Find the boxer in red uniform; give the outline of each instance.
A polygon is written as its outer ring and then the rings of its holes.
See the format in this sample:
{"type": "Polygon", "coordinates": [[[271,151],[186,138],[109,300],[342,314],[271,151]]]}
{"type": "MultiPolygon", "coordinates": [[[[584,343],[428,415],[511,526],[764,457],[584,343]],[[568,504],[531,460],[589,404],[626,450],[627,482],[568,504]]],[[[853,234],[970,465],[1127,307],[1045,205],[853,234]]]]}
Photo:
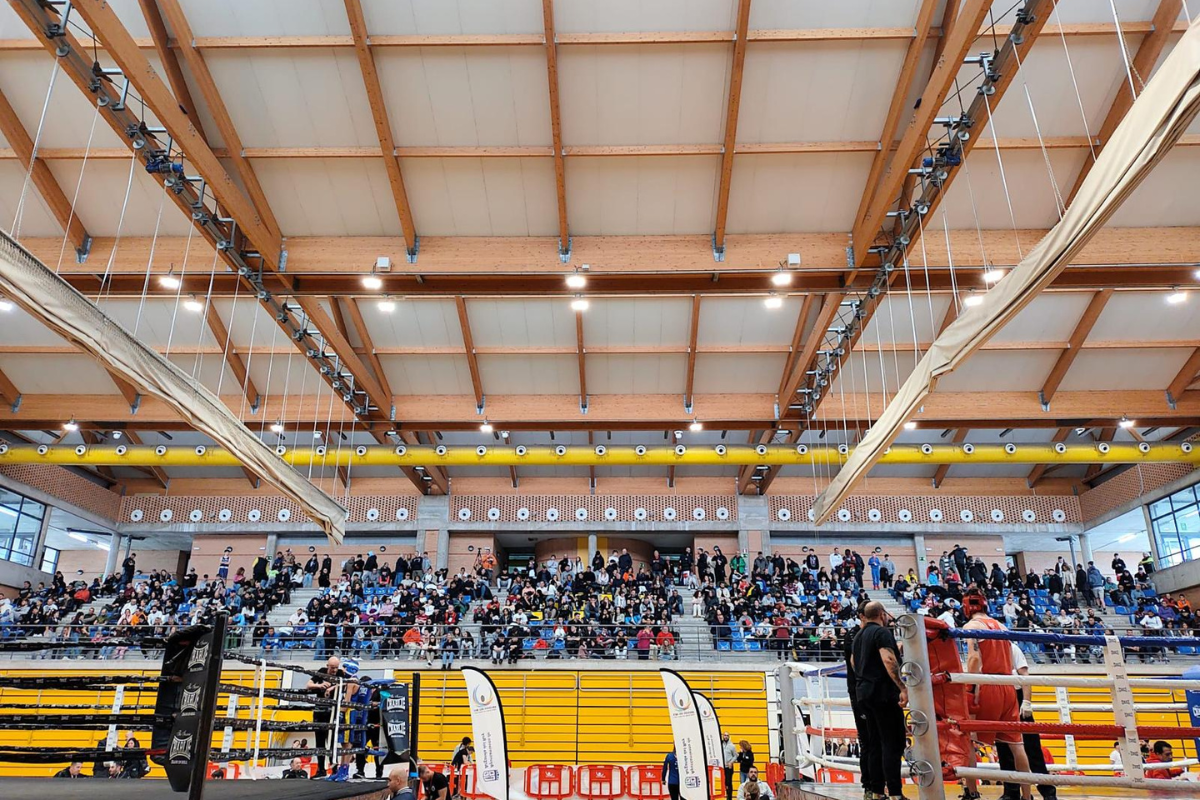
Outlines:
{"type": "MultiPolygon", "coordinates": [[[[971,706],[975,720],[1001,722],[1019,722],[1019,708],[1015,686],[975,685],[971,706]]],[[[968,673],[1012,676],[1011,643],[1006,640],[968,639],[966,669],[968,673]]],[[[989,617],[987,598],[981,593],[974,591],[964,594],[962,606],[968,620],[963,630],[1007,631],[1006,626],[989,617]]],[[[975,732],[973,738],[982,743],[1007,747],[1012,754],[1016,771],[1030,772],[1028,757],[1024,751],[1021,732],[975,732]]],[[[973,800],[980,797],[976,779],[964,779],[964,800],[973,800]]],[[[1024,800],[1031,800],[1031,785],[1021,784],[1021,795],[1024,800]]]]}

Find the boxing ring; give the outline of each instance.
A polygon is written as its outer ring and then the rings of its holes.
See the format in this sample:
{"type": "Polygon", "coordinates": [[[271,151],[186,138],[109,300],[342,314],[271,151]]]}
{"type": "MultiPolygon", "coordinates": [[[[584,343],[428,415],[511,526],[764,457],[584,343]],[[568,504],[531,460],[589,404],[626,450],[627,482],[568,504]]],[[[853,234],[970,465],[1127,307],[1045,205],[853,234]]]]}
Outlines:
{"type": "MultiPolygon", "coordinates": [[[[1068,796],[1200,797],[1198,759],[1176,758],[1169,763],[1143,763],[1139,739],[1200,740],[1200,679],[1175,677],[1130,677],[1122,647],[1136,648],[1141,652],[1196,646],[1195,638],[1080,636],[1024,632],[962,630],[913,614],[897,619],[896,636],[904,651],[901,678],[909,693],[904,774],[922,800],[944,800],[959,779],[1062,788],[1068,796]],[[962,672],[958,644],[967,638],[1098,649],[1102,656],[1104,675],[985,675],[962,672]],[[1046,773],[1000,770],[995,763],[970,765],[963,751],[974,746],[968,736],[978,732],[1011,732],[1064,740],[1067,763],[1046,764],[1046,773]],[[966,689],[983,684],[1025,687],[1027,700],[1035,687],[1054,690],[1056,702],[1031,704],[1033,711],[1055,712],[1059,722],[999,722],[973,719],[967,714],[966,689]],[[1121,764],[1079,762],[1075,743],[1093,739],[1116,742],[1121,764]],[[1189,714],[1194,722],[1190,726],[1138,725],[1137,713],[1189,714]],[[1187,693],[1187,702],[1137,702],[1134,689],[1187,693]],[[1070,702],[1068,689],[1083,689],[1106,693],[1112,702],[1070,702]],[[1071,711],[1112,714],[1112,722],[1082,724],[1071,721],[1071,711]],[[1169,780],[1146,776],[1147,771],[1182,769],[1185,776],[1169,780]]],[[[830,798],[861,797],[858,759],[828,754],[826,746],[830,740],[858,738],[845,681],[845,665],[820,666],[792,663],[779,669],[788,783],[780,792],[781,798],[821,797],[830,798]]]]}
{"type": "MultiPolygon", "coordinates": [[[[48,731],[65,734],[52,746],[0,743],[0,762],[55,765],[78,762],[88,765],[93,776],[84,782],[38,778],[0,778],[0,797],[118,797],[124,800],[164,796],[168,787],[195,800],[202,797],[305,798],[316,800],[369,799],[387,790],[381,781],[347,781],[352,757],[362,770],[366,756],[374,756],[377,774],[390,763],[408,772],[412,713],[417,697],[408,684],[385,680],[356,679],[352,672],[335,675],[223,653],[225,617],[208,626],[193,626],[154,644],[163,654],[160,674],[58,675],[51,673],[0,676],[0,689],[30,694],[30,702],[5,702],[1,708],[0,730],[29,732],[48,731]],[[268,762],[278,772],[287,759],[299,758],[311,773],[311,758],[326,759],[342,773],[331,780],[223,780],[236,777],[266,778],[268,762]],[[268,667],[328,682],[325,694],[268,686],[268,667]],[[221,681],[224,659],[240,661],[253,669],[252,685],[221,681]],[[271,736],[284,734],[315,735],[325,746],[272,747],[271,736]],[[150,762],[162,768],[168,780],[97,780],[106,777],[142,777],[151,771],[150,762]],[[91,746],[70,746],[88,733],[95,730],[99,741],[91,746]],[[117,730],[124,730],[136,746],[119,746],[117,730]],[[140,764],[139,775],[120,774],[140,764]],[[103,698],[110,702],[75,702],[103,698]]],[[[18,642],[1,644],[0,650],[28,651],[72,645],[58,642],[18,642]]]]}

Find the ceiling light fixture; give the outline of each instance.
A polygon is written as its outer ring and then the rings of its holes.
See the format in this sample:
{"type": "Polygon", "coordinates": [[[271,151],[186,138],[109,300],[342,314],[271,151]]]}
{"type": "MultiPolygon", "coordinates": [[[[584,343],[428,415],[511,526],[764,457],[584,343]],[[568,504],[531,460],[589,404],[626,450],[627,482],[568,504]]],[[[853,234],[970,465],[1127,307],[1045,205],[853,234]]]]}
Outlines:
{"type": "Polygon", "coordinates": [[[783,305],[783,298],[773,292],[764,299],[764,306],[768,309],[775,310],[781,308],[783,305]]]}
{"type": "Polygon", "coordinates": [[[396,309],[396,302],[389,297],[385,296],[385,298],[378,301],[377,306],[378,310],[384,313],[393,313],[396,309]]]}
{"type": "Polygon", "coordinates": [[[159,277],[158,282],[163,288],[173,290],[180,288],[181,284],[181,279],[173,274],[173,266],[166,274],[159,277]]]}
{"type": "Polygon", "coordinates": [[[321,431],[317,430],[313,430],[313,436],[314,440],[318,440],[322,438],[323,435],[321,431]]]}
{"type": "Polygon", "coordinates": [[[197,297],[193,294],[186,300],[183,303],[184,308],[189,311],[194,313],[198,313],[204,310],[204,303],[197,299],[197,297]]]}
{"type": "Polygon", "coordinates": [[[904,428],[907,430],[913,430],[917,428],[917,423],[911,420],[904,423],[904,428]]]}
{"type": "Polygon", "coordinates": [[[694,433],[699,432],[703,430],[703,424],[697,420],[693,420],[689,426],[689,430],[694,433]]]}
{"type": "Polygon", "coordinates": [[[270,425],[270,430],[275,433],[282,434],[285,430],[284,426],[281,421],[278,420],[270,425]]]}
{"type": "Polygon", "coordinates": [[[480,431],[485,434],[490,434],[494,431],[493,425],[489,422],[486,421],[480,425],[480,431]]]}
{"type": "Polygon", "coordinates": [[[982,276],[985,283],[995,283],[1002,279],[1007,274],[1005,270],[999,269],[993,267],[984,272],[982,276]]]}
{"type": "Polygon", "coordinates": [[[1180,289],[1176,285],[1171,294],[1167,295],[1166,300],[1169,304],[1176,305],[1185,302],[1187,298],[1187,292],[1180,289]]]}
{"type": "Polygon", "coordinates": [[[771,283],[776,286],[787,286],[791,284],[793,279],[792,273],[780,267],[771,277],[771,283]]]}
{"type": "Polygon", "coordinates": [[[681,430],[676,430],[673,432],[675,440],[676,439],[681,439],[683,434],[681,430]]]}
{"type": "Polygon", "coordinates": [[[63,428],[66,431],[70,432],[74,432],[79,430],[79,426],[74,417],[72,417],[68,422],[64,423],[63,428]]]}
{"type": "Polygon", "coordinates": [[[1119,426],[1124,429],[1129,429],[1133,428],[1136,424],[1136,420],[1131,420],[1124,414],[1119,422],[1119,426]]]}
{"type": "Polygon", "coordinates": [[[505,440],[509,439],[510,433],[506,430],[501,430],[500,433],[501,438],[505,440]]]}
{"type": "Polygon", "coordinates": [[[585,298],[576,296],[578,297],[572,300],[570,306],[573,311],[578,312],[584,312],[589,308],[590,302],[585,298]]]}
{"type": "Polygon", "coordinates": [[[984,298],[982,295],[971,292],[962,301],[964,306],[970,307],[974,307],[982,304],[984,298]]]}
{"type": "Polygon", "coordinates": [[[362,282],[363,287],[369,290],[376,291],[383,287],[383,280],[373,272],[372,273],[363,277],[362,282]]]}
{"type": "Polygon", "coordinates": [[[111,432],[111,437],[115,440],[120,440],[123,435],[122,431],[116,430],[111,432]]]}
{"type": "Polygon", "coordinates": [[[11,312],[14,307],[14,303],[6,298],[0,296],[0,312],[11,312]]]}
{"type": "Polygon", "coordinates": [[[1116,542],[1123,544],[1132,541],[1137,537],[1137,533],[1127,533],[1118,538],[1116,542]]]}
{"type": "Polygon", "coordinates": [[[575,289],[581,289],[585,287],[587,283],[587,280],[585,276],[577,272],[571,274],[566,277],[566,284],[568,288],[575,289]]]}

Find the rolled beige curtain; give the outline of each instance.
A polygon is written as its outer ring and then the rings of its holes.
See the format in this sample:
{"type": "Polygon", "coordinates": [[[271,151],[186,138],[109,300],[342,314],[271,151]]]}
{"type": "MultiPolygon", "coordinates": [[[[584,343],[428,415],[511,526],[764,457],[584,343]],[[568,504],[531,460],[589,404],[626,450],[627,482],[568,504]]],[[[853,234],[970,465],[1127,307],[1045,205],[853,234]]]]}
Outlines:
{"type": "Polygon", "coordinates": [[[247,429],[216,395],[155,351],[146,346],[7,235],[0,232],[0,293],[142,391],[165,402],[196,430],[208,435],[236,456],[243,465],[297,503],[333,542],[342,542],[348,511],[283,461],[247,429]]]}
{"type": "Polygon", "coordinates": [[[1200,109],[1200,24],[1193,23],[1130,109],[1099,156],[1064,217],[1013,270],[986,294],[981,305],[966,309],[935,341],[827,488],[817,498],[814,508],[817,524],[827,520],[870,469],[929,395],[940,377],[954,370],[975,350],[984,344],[1053,281],[1179,140],[1200,109]]]}

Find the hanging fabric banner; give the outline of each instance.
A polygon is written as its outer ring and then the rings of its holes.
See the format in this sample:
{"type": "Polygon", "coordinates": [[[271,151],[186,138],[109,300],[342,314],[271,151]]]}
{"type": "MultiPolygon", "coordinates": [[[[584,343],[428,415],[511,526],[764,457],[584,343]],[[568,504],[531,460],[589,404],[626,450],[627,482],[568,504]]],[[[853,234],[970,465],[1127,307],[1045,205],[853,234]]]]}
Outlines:
{"type": "Polygon", "coordinates": [[[664,685],[679,771],[681,800],[709,800],[708,766],[702,725],[695,698],[685,679],[673,670],[662,668],[660,674],[664,685]]]}
{"type": "Polygon", "coordinates": [[[696,703],[701,725],[703,740],[706,756],[706,763],[711,767],[724,767],[719,718],[711,701],[702,692],[692,691],[696,703]]]}
{"type": "Polygon", "coordinates": [[[476,791],[481,792],[497,800],[509,800],[509,781],[507,747],[503,709],[495,684],[485,672],[472,667],[461,667],[467,690],[475,749],[476,779],[476,791]]]}

